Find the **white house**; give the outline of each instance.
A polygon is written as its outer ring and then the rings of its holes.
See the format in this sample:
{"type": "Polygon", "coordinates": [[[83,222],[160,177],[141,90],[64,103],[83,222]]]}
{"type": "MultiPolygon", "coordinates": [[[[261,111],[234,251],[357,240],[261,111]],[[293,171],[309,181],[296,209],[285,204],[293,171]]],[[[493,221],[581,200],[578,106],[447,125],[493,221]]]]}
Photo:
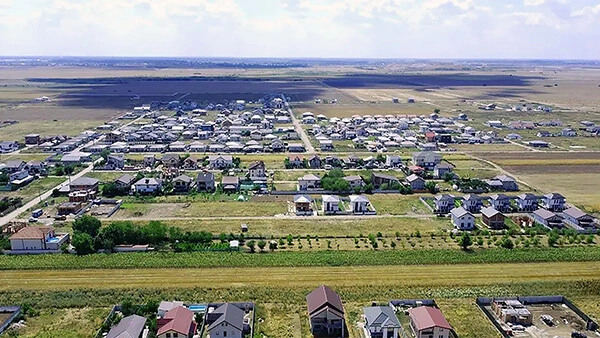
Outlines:
{"type": "Polygon", "coordinates": [[[462,207],[458,207],[453,209],[450,211],[453,225],[454,225],[455,229],[462,230],[473,230],[475,227],[475,217],[469,212],[462,207]]]}
{"type": "Polygon", "coordinates": [[[416,152],[418,153],[413,153],[412,157],[412,161],[414,165],[430,170],[433,170],[435,166],[441,162],[442,158],[440,154],[433,152],[416,152]]]}
{"type": "Polygon", "coordinates": [[[0,153],[3,153],[12,152],[18,149],[18,143],[15,141],[2,141],[4,142],[0,142],[0,153]]]}
{"type": "Polygon", "coordinates": [[[230,155],[210,155],[208,158],[209,163],[209,167],[212,169],[224,169],[233,167],[233,157],[230,155]]]}
{"type": "Polygon", "coordinates": [[[263,161],[255,161],[250,164],[248,168],[248,177],[252,180],[266,180],[266,167],[263,161]]]}
{"type": "Polygon", "coordinates": [[[368,198],[366,196],[362,195],[351,195],[349,196],[350,200],[351,208],[352,213],[357,214],[365,214],[369,213],[370,214],[374,213],[372,209],[371,207],[370,209],[370,202],[368,198]]]}
{"type": "Polygon", "coordinates": [[[134,184],[134,191],[138,193],[154,193],[162,190],[162,180],[153,178],[142,178],[134,184]]]}
{"type": "Polygon", "coordinates": [[[322,211],[326,214],[333,214],[337,213],[341,211],[340,206],[340,197],[336,195],[323,195],[322,198],[322,211]]]}
{"type": "Polygon", "coordinates": [[[321,179],[317,176],[313,174],[308,174],[298,179],[298,190],[300,191],[309,190],[320,189],[321,187],[321,179]]]}
{"type": "Polygon", "coordinates": [[[420,191],[425,190],[425,180],[422,178],[414,174],[409,175],[406,179],[410,186],[413,191],[420,191]]]}
{"type": "Polygon", "coordinates": [[[365,329],[370,338],[399,338],[399,331],[402,330],[401,325],[392,307],[388,306],[374,306],[372,307],[364,307],[363,311],[365,322],[365,329]]]}
{"type": "Polygon", "coordinates": [[[69,240],[69,234],[56,234],[54,227],[48,226],[26,226],[10,237],[11,249],[13,251],[53,251],[60,250],[60,246],[69,240]]]}

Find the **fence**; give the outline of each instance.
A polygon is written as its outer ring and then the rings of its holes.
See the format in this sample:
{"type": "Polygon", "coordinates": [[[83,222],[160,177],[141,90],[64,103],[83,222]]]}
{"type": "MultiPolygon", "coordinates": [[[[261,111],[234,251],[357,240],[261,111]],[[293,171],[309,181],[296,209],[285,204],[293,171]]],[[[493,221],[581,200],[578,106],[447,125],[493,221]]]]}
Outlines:
{"type": "Polygon", "coordinates": [[[19,306],[3,306],[1,307],[0,308],[0,313],[12,313],[4,322],[0,324],[0,336],[9,326],[21,313],[21,307],[19,306]]]}

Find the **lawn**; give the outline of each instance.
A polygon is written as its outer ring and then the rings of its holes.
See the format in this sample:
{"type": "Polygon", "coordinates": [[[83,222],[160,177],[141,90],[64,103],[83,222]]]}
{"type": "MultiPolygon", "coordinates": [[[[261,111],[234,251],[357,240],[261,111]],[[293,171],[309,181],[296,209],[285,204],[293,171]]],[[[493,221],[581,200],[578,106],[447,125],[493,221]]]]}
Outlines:
{"type": "Polygon", "coordinates": [[[208,231],[215,234],[224,233],[240,233],[240,224],[247,224],[249,228],[248,236],[257,237],[284,237],[289,234],[306,237],[306,235],[323,237],[358,237],[361,233],[365,236],[370,233],[381,232],[384,237],[393,237],[397,231],[404,236],[419,230],[422,234],[435,233],[452,228],[448,219],[429,218],[416,219],[406,218],[352,218],[340,217],[338,218],[307,218],[291,219],[287,218],[277,219],[243,219],[229,220],[225,219],[203,220],[168,220],[169,225],[180,227],[185,230],[208,231]]]}
{"type": "MultiPolygon", "coordinates": [[[[47,158],[51,156],[51,154],[45,153],[34,153],[36,154],[26,153],[20,152],[20,153],[12,155],[8,155],[2,154],[0,156],[0,163],[3,162],[14,160],[21,160],[26,162],[33,161],[43,161],[47,159],[47,158]]],[[[1,133],[2,129],[0,129],[1,133]]]]}
{"type": "Polygon", "coordinates": [[[119,211],[115,214],[114,218],[129,219],[153,219],[187,217],[238,217],[273,216],[279,214],[285,214],[288,210],[286,200],[283,199],[279,201],[264,201],[256,202],[250,201],[244,202],[230,201],[224,202],[199,202],[177,203],[164,203],[160,204],[150,203],[124,203],[119,211]]]}
{"type": "Polygon", "coordinates": [[[93,308],[85,307],[83,308],[64,308],[60,309],[48,308],[41,308],[39,316],[27,318],[25,326],[17,331],[20,337],[29,338],[88,338],[94,336],[108,314],[110,310],[109,308],[93,308]]]}
{"type": "Polygon", "coordinates": [[[45,177],[40,179],[35,180],[31,183],[24,187],[16,191],[8,192],[0,192],[0,197],[5,195],[15,197],[22,197],[24,203],[30,201],[40,195],[55,187],[61,183],[66,181],[66,178],[60,177],[45,177]]]}
{"type": "Polygon", "coordinates": [[[428,214],[432,212],[419,200],[418,196],[410,195],[388,194],[376,194],[368,196],[378,215],[395,215],[418,214],[428,214]]]}
{"type": "Polygon", "coordinates": [[[86,177],[95,178],[99,180],[100,182],[105,183],[112,182],[119,178],[120,177],[125,174],[129,174],[135,177],[136,173],[134,172],[127,173],[127,172],[104,171],[103,171],[92,171],[87,174],[86,173],[86,177]]]}
{"type": "Polygon", "coordinates": [[[560,178],[552,174],[520,174],[519,177],[539,190],[544,193],[551,192],[558,192],[567,198],[567,202],[586,208],[589,212],[600,213],[600,194],[597,192],[600,191],[600,181],[597,173],[572,173],[570,174],[560,175],[560,178]]]}
{"type": "Polygon", "coordinates": [[[97,126],[102,124],[103,120],[68,119],[67,119],[55,121],[51,120],[43,120],[23,121],[0,129],[0,141],[24,141],[24,136],[28,134],[35,133],[45,136],[66,134],[64,135],[74,136],[88,129],[93,129],[97,126]]]}

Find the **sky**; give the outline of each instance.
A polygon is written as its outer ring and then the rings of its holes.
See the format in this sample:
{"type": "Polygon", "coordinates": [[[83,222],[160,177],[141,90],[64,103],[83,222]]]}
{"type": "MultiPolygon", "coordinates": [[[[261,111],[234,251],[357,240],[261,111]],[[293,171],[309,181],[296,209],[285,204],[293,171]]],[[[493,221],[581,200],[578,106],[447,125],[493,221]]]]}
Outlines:
{"type": "Polygon", "coordinates": [[[11,56],[27,55],[66,56],[263,57],[401,58],[421,58],[600,59],[600,0],[0,0],[0,55],[11,56]]]}

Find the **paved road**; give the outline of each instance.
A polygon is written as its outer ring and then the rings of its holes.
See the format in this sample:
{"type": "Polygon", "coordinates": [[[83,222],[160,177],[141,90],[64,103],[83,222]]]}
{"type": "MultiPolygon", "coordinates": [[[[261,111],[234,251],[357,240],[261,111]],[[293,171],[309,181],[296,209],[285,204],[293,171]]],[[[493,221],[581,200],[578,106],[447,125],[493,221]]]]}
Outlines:
{"type": "MultiPolygon", "coordinates": [[[[17,209],[3,217],[0,218],[0,226],[5,224],[17,218],[20,214],[25,212],[29,209],[35,206],[42,201],[47,199],[51,196],[54,189],[58,189],[64,185],[69,183],[69,178],[60,184],[39,196],[35,198],[21,207],[17,209]]],[[[91,163],[88,167],[84,169],[80,172],[75,175],[71,176],[71,180],[73,180],[83,176],[88,173],[93,169],[94,163],[91,163]]]]}
{"type": "MultiPolygon", "coordinates": [[[[74,180],[83,176],[92,171],[95,163],[96,163],[102,160],[98,159],[90,164],[80,172],[72,176],[71,177],[55,187],[52,188],[46,192],[35,198],[21,207],[6,215],[0,218],[0,226],[1,226],[17,218],[20,214],[25,212],[29,209],[35,206],[39,203],[49,198],[52,194],[53,190],[59,189],[66,184],[69,184],[70,180],[74,180]]],[[[85,148],[94,144],[104,138],[104,134],[97,139],[91,141],[75,149],[74,151],[80,151],[85,148]]],[[[118,130],[130,125],[137,121],[143,117],[139,117],[133,120],[117,129],[118,130]]]]}
{"type": "Polygon", "coordinates": [[[285,106],[287,106],[291,115],[291,119],[295,129],[298,133],[305,146],[306,151],[308,154],[312,154],[316,153],[315,149],[312,145],[309,138],[301,124],[301,123],[296,117],[292,109],[284,95],[281,96],[285,106]]]}

